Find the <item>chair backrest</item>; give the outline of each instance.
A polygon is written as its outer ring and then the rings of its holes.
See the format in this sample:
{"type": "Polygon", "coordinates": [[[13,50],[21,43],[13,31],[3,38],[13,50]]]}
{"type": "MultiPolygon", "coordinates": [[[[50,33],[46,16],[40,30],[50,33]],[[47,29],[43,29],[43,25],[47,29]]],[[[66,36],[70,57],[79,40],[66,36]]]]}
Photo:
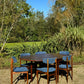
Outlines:
{"type": "Polygon", "coordinates": [[[45,51],[38,51],[40,52],[36,52],[35,55],[40,54],[47,54],[47,52],[45,51]]]}
{"type": "Polygon", "coordinates": [[[43,59],[43,63],[47,64],[47,73],[49,73],[49,64],[55,64],[55,68],[57,69],[57,58],[45,58],[43,59]],[[56,64],[55,63],[56,63],[56,64]]]}
{"type": "Polygon", "coordinates": [[[30,56],[32,54],[28,53],[21,53],[20,56],[30,56]]]}
{"type": "Polygon", "coordinates": [[[69,51],[60,51],[59,54],[65,55],[69,55],[70,54],[69,51]]]}
{"type": "Polygon", "coordinates": [[[67,61],[71,60],[71,56],[73,55],[68,55],[70,56],[63,56],[62,60],[63,59],[65,61],[66,61],[69,60],[67,61]]]}
{"type": "Polygon", "coordinates": [[[72,55],[68,55],[70,56],[63,56],[63,58],[62,59],[66,62],[67,70],[68,68],[68,64],[71,65],[72,69],[73,67],[73,59],[72,55]]]}
{"type": "Polygon", "coordinates": [[[12,57],[13,63],[16,63],[17,61],[16,57],[14,56],[12,57]]]}
{"type": "Polygon", "coordinates": [[[51,64],[55,63],[56,58],[44,58],[43,61],[43,63],[47,64],[47,60],[49,64],[51,64]]]}
{"type": "Polygon", "coordinates": [[[16,63],[17,61],[16,57],[14,56],[12,56],[11,59],[11,72],[13,72],[13,63],[16,63]]]}

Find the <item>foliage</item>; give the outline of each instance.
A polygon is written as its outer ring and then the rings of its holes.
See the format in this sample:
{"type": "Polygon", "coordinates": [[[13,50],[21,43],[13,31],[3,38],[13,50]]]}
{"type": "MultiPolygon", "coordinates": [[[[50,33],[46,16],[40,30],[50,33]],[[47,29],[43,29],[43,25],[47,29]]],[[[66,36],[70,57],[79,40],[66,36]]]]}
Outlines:
{"type": "Polygon", "coordinates": [[[80,51],[80,55],[81,53],[82,48],[83,50],[83,44],[84,40],[83,36],[84,34],[84,30],[83,32],[81,28],[67,28],[65,32],[63,33],[58,33],[53,36],[52,37],[47,40],[49,41],[43,42],[38,42],[34,43],[36,42],[31,42],[17,43],[7,43],[5,46],[3,51],[4,55],[2,56],[6,56],[6,55],[10,57],[11,56],[16,55],[17,56],[21,54],[19,53],[28,52],[30,53],[33,54],[38,51],[46,51],[48,53],[55,53],[62,50],[67,50],[72,51],[77,50],[75,51],[80,51]]]}
{"type": "MultiPolygon", "coordinates": [[[[29,53],[33,54],[38,51],[41,50],[42,52],[43,47],[42,49],[42,44],[46,43],[44,42],[25,42],[21,43],[7,43],[4,47],[3,52],[2,50],[3,57],[7,57],[5,56],[9,57],[14,56],[18,57],[21,53],[25,53],[29,52],[29,53]]],[[[1,55],[0,54],[0,56],[1,56],[1,55]]]]}
{"type": "Polygon", "coordinates": [[[1,46],[0,54],[1,52],[2,51],[4,46],[8,39],[11,32],[15,27],[15,25],[19,22],[21,17],[24,17],[29,16],[27,17],[31,16],[30,8],[31,8],[26,2],[26,0],[11,0],[13,1],[9,0],[1,0],[0,3],[1,4],[0,7],[0,19],[1,17],[0,24],[0,37],[1,35],[0,39],[0,43],[3,43],[2,48],[1,46]]]}
{"type": "MultiPolygon", "coordinates": [[[[6,58],[10,59],[9,58],[14,55],[17,57],[22,53],[27,52],[33,54],[38,51],[45,51],[48,53],[55,53],[60,51],[61,50],[75,51],[80,52],[80,57],[81,55],[81,51],[84,51],[84,14],[84,1],[82,0],[54,0],[55,2],[55,3],[52,7],[52,11],[48,13],[50,13],[47,18],[44,18],[44,16],[43,12],[38,11],[34,12],[33,11],[32,7],[28,4],[27,5],[26,0],[1,0],[0,3],[0,41],[0,57],[6,58]],[[40,42],[33,42],[35,41],[42,41],[40,42]],[[16,42],[16,43],[14,43],[12,42],[16,42]],[[5,43],[8,42],[7,44],[5,43]],[[18,42],[20,42],[20,43],[17,43],[18,42]],[[82,24],[83,26],[81,26],[82,24]],[[23,42],[22,44],[21,42],[23,42]],[[1,52],[2,50],[2,54],[1,52]]],[[[7,63],[9,62],[5,62],[4,66],[7,63]]],[[[78,58],[81,59],[81,57],[78,58]]]]}
{"type": "MultiPolygon", "coordinates": [[[[77,63],[79,62],[83,62],[82,58],[83,59],[84,58],[83,54],[82,56],[80,52],[81,51],[84,45],[83,42],[84,44],[84,33],[83,26],[79,28],[67,28],[65,32],[63,33],[58,33],[53,36],[52,37],[47,40],[49,41],[43,42],[30,42],[14,43],[8,43],[4,46],[4,50],[3,51],[1,55],[0,53],[0,58],[2,55],[3,59],[7,58],[5,59],[10,59],[10,57],[14,55],[15,57],[16,55],[17,59],[20,54],[25,52],[26,53],[28,52],[32,54],[35,54],[35,52],[40,51],[46,51],[48,53],[56,53],[62,50],[67,50],[71,52],[71,51],[75,51],[80,53],[78,55],[80,56],[76,56],[76,54],[74,54],[74,56],[73,60],[76,64],[77,61],[77,63]]],[[[11,65],[6,61],[7,64],[4,63],[4,60],[1,61],[2,67],[7,66],[11,65]]],[[[2,59],[1,57],[0,59],[2,59]]]]}
{"type": "MultiPolygon", "coordinates": [[[[15,42],[26,42],[31,41],[29,42],[34,41],[45,41],[49,39],[51,37],[56,33],[57,33],[64,31],[67,27],[72,26],[76,27],[84,24],[84,10],[83,12],[84,6],[84,2],[81,0],[54,0],[55,2],[55,3],[52,7],[52,12],[53,13],[49,12],[50,13],[48,17],[46,18],[44,18],[44,16],[43,12],[38,11],[34,12],[33,11],[32,7],[28,4],[27,5],[26,0],[11,0],[13,1],[9,0],[1,0],[0,3],[1,4],[0,7],[0,16],[1,14],[0,19],[1,17],[0,24],[0,37],[1,35],[0,39],[0,43],[3,43],[2,47],[3,46],[4,46],[7,41],[8,43],[15,42]]],[[[54,46],[54,51],[59,50],[59,49],[55,47],[54,46]]],[[[53,49],[50,49],[50,52],[53,51],[53,49]]],[[[58,34],[59,36],[62,34],[58,34]]],[[[1,46],[0,49],[2,48],[3,49],[1,46]]],[[[63,44],[62,46],[64,46],[63,44]]]]}
{"type": "MultiPolygon", "coordinates": [[[[45,50],[48,52],[54,52],[64,50],[72,51],[76,50],[80,51],[81,54],[81,52],[84,40],[83,35],[84,37],[84,35],[79,28],[67,28],[65,32],[64,33],[60,33],[56,34],[50,38],[47,42],[45,46],[46,46],[45,50]]],[[[83,30],[83,32],[84,32],[84,31],[83,30]]]]}
{"type": "Polygon", "coordinates": [[[61,33],[56,33],[55,35],[48,39],[48,41],[44,42],[30,42],[16,43],[7,43],[4,48],[3,53],[8,54],[10,56],[14,55],[18,56],[19,54],[24,52],[28,52],[32,54],[33,54],[38,51],[46,51],[48,53],[55,53],[62,50],[67,50],[72,51],[77,50],[75,51],[80,51],[80,55],[81,53],[82,49],[83,51],[84,40],[84,36],[83,38],[84,34],[84,29],[83,31],[82,27],[78,28],[67,28],[65,32],[61,33]]]}
{"type": "Polygon", "coordinates": [[[74,63],[84,63],[84,56],[83,55],[81,56],[73,56],[73,59],[74,63]]]}
{"type": "Polygon", "coordinates": [[[30,17],[24,18],[26,17],[20,17],[20,21],[16,23],[18,24],[14,26],[17,28],[14,28],[11,32],[10,37],[9,37],[7,42],[20,42],[35,41],[42,41],[48,39],[48,37],[51,35],[49,34],[53,32],[49,31],[48,27],[49,23],[48,25],[45,19],[44,20],[43,12],[38,11],[34,13],[33,11],[33,15],[30,17]]]}
{"type": "MultiPolygon", "coordinates": [[[[51,14],[55,19],[55,24],[59,24],[57,23],[59,22],[61,26],[61,31],[60,29],[61,32],[65,31],[65,27],[72,26],[73,27],[77,26],[76,27],[84,24],[84,1],[82,0],[54,0],[55,1],[55,3],[52,7],[52,14],[51,14]]],[[[54,1],[52,0],[50,0],[52,1],[54,1]]]]}

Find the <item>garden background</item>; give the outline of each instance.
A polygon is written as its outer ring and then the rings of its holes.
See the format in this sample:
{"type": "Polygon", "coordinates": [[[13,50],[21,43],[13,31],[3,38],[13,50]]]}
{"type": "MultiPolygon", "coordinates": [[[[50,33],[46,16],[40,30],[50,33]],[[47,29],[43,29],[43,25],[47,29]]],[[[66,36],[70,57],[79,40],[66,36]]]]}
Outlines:
{"type": "MultiPolygon", "coordinates": [[[[48,53],[59,53],[59,51],[66,50],[67,50],[71,53],[73,53],[73,60],[74,64],[77,63],[84,63],[83,58],[84,60],[84,0],[55,0],[50,0],[48,1],[54,3],[51,7],[47,17],[45,19],[44,14],[44,12],[40,11],[33,11],[33,8],[27,2],[26,4],[26,0],[0,0],[0,68],[9,68],[10,66],[10,59],[12,56],[16,56],[18,59],[18,56],[22,53],[29,53],[33,54],[38,51],[45,51],[48,53]]],[[[19,63],[18,64],[19,66],[19,63]]]]}

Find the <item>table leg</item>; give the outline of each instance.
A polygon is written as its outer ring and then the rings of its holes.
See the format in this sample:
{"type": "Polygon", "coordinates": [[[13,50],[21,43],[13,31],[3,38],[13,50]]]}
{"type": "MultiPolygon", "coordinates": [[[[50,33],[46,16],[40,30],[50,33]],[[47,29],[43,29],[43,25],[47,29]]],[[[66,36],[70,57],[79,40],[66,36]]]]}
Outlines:
{"type": "Polygon", "coordinates": [[[32,77],[32,66],[33,66],[31,61],[31,82],[33,80],[32,77]]]}
{"type": "Polygon", "coordinates": [[[57,82],[59,82],[59,59],[57,62],[57,82]]]}

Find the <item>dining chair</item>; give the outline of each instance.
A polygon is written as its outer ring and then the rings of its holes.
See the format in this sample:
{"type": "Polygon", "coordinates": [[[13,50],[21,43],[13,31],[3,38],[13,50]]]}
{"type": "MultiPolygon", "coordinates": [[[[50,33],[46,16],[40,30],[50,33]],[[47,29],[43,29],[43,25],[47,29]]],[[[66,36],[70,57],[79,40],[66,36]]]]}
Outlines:
{"type": "MultiPolygon", "coordinates": [[[[69,51],[60,51],[59,54],[68,56],[69,55],[70,55],[69,51]]],[[[60,64],[64,64],[65,63],[66,65],[66,61],[62,60],[58,63],[60,64]]]]}
{"type": "Polygon", "coordinates": [[[27,84],[28,84],[28,73],[29,69],[28,71],[27,67],[14,67],[14,63],[18,62],[17,61],[16,57],[14,55],[11,59],[11,84],[13,84],[13,74],[23,74],[23,73],[27,74],[27,84]]]}
{"type": "MultiPolygon", "coordinates": [[[[31,63],[27,63],[27,60],[25,64],[21,64],[21,58],[20,61],[20,66],[25,67],[27,67],[29,70],[31,63]]],[[[32,54],[28,53],[22,53],[21,52],[20,57],[29,56],[32,54]]]]}
{"type": "MultiPolygon", "coordinates": [[[[45,51],[39,51],[35,53],[35,55],[39,55],[38,56],[42,54],[47,54],[47,52],[45,51]]],[[[39,68],[40,67],[44,65],[43,62],[36,62],[36,69],[38,64],[39,64],[39,68]]]]}
{"type": "Polygon", "coordinates": [[[42,73],[47,75],[47,84],[49,84],[49,77],[52,76],[56,77],[56,84],[57,84],[57,58],[44,58],[43,60],[43,64],[44,63],[48,65],[45,67],[37,68],[36,74],[37,76],[37,84],[39,84],[38,79],[38,73],[42,74],[42,73]],[[50,67],[50,64],[55,64],[55,67],[50,67]]]}
{"type": "MultiPolygon", "coordinates": [[[[31,76],[33,72],[33,68],[37,67],[36,66],[35,64],[31,62],[32,63],[27,63],[27,60],[25,64],[21,64],[21,57],[20,59],[20,66],[25,67],[26,67],[30,70],[29,71],[31,74],[31,76]]],[[[32,54],[28,53],[22,53],[21,55],[20,53],[20,57],[28,56],[28,57],[32,54]]],[[[32,75],[31,77],[31,82],[32,80],[32,75]]]]}
{"type": "Polygon", "coordinates": [[[71,70],[71,78],[73,81],[73,56],[71,55],[68,56],[63,56],[62,60],[66,61],[66,64],[60,64],[58,69],[58,73],[60,69],[61,70],[66,71],[66,78],[68,83],[68,73],[69,75],[71,70]]]}

